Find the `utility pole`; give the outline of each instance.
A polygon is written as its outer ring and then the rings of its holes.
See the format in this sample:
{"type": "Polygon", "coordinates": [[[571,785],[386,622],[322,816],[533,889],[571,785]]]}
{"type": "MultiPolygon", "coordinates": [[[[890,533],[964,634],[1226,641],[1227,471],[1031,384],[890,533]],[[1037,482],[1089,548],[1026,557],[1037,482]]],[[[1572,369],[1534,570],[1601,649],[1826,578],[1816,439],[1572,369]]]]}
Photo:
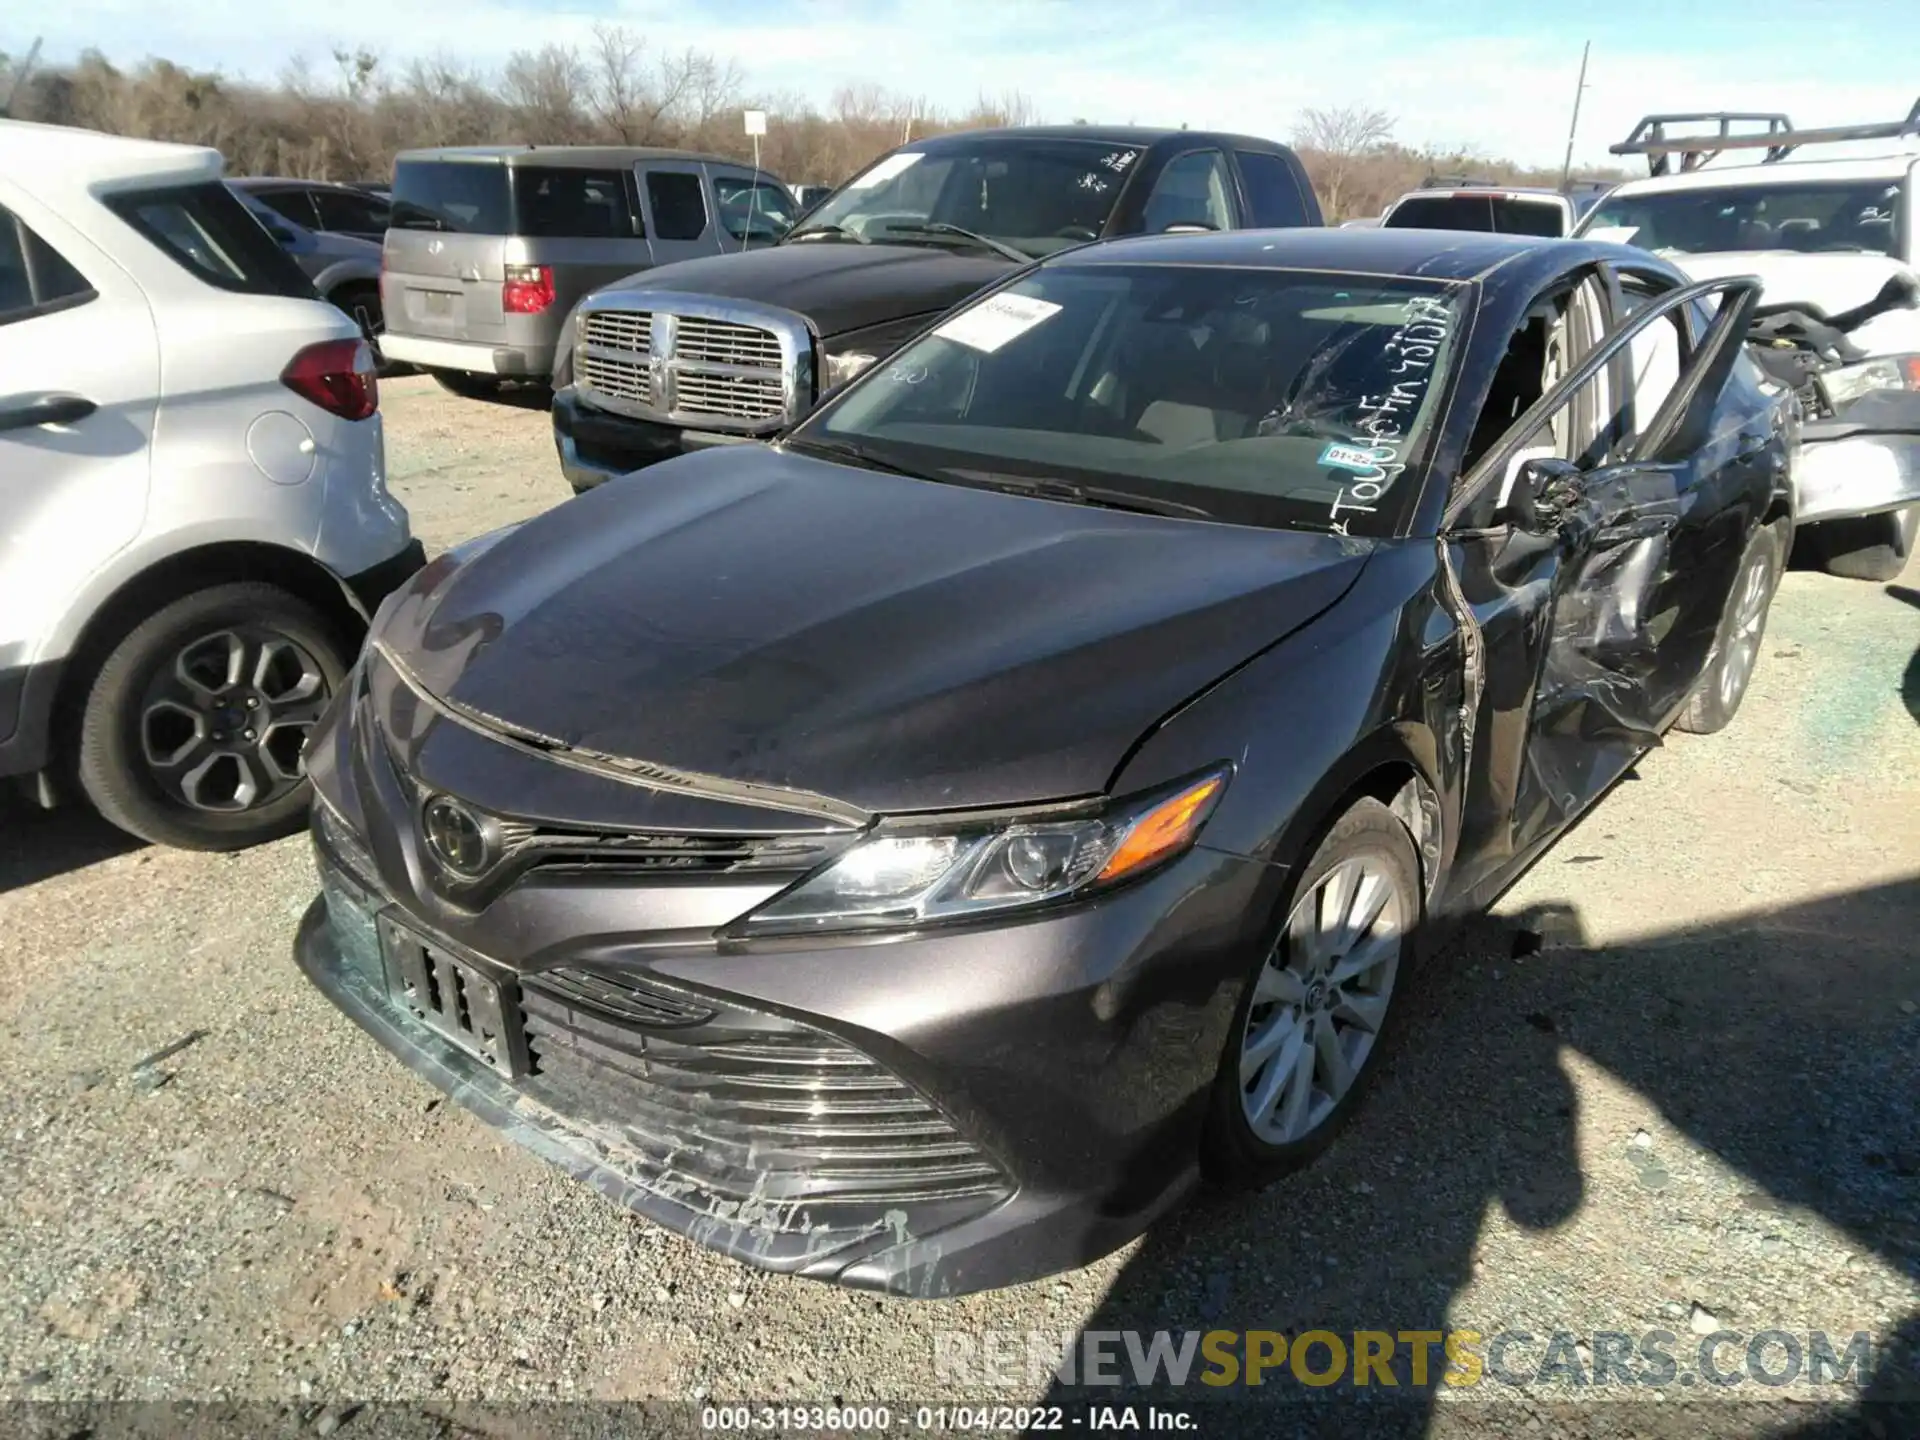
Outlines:
{"type": "Polygon", "coordinates": [[[41,50],[42,40],[37,36],[30,46],[24,58],[15,65],[4,97],[0,97],[0,118],[10,118],[14,101],[22,94],[24,84],[41,50]]]}
{"type": "Polygon", "coordinates": [[[1591,45],[1590,40],[1583,44],[1583,52],[1578,81],[1573,103],[1572,115],[1560,189],[1564,193],[1570,193],[1570,178],[1580,110],[1583,93],[1587,86],[1586,78],[1591,45]]]}

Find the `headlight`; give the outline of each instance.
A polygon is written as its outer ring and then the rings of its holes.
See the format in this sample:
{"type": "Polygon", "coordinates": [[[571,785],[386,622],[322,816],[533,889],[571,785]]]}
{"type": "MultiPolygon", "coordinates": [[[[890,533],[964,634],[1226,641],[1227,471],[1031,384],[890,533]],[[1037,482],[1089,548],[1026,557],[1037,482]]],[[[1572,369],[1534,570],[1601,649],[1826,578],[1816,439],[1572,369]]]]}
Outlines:
{"type": "Polygon", "coordinates": [[[823,391],[832,389],[856,377],[876,362],[877,355],[866,352],[854,351],[841,354],[827,354],[823,357],[822,386],[823,391]]]}
{"type": "Polygon", "coordinates": [[[1920,390],[1920,355],[1909,354],[1880,357],[1822,372],[1817,378],[1828,403],[1836,409],[1876,390],[1920,390]]]}
{"type": "Polygon", "coordinates": [[[752,932],[911,926],[1042,904],[1131,879],[1190,848],[1224,791],[1229,774],[1223,767],[1169,792],[1122,802],[1105,814],[1087,819],[1003,823],[995,827],[955,828],[938,833],[874,835],[745,918],[752,932]]]}

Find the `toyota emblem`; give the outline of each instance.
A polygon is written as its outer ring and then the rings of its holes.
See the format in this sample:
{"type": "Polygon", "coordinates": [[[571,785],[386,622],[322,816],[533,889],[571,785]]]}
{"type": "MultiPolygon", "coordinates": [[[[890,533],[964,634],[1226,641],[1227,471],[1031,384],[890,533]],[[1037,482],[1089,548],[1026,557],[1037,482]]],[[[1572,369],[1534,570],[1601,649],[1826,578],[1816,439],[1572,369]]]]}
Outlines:
{"type": "Polygon", "coordinates": [[[495,848],[492,827],[460,801],[441,794],[429,800],[422,811],[423,830],[426,847],[438,864],[454,876],[472,880],[485,873],[493,861],[495,848]]]}

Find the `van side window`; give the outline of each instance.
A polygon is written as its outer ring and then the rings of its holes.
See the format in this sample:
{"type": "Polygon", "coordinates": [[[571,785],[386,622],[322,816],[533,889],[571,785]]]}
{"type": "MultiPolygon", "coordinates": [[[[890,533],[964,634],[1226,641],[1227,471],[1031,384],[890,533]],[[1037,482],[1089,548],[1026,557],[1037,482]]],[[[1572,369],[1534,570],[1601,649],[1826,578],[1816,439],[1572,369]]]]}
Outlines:
{"type": "Polygon", "coordinates": [[[696,240],[703,235],[707,227],[707,213],[701,178],[694,173],[659,170],[649,170],[646,176],[648,199],[654,222],[655,238],[666,240],[696,240]]]}
{"type": "Polygon", "coordinates": [[[635,234],[623,170],[519,167],[513,181],[519,234],[530,237],[563,238],[630,238],[635,234]]]}
{"type": "Polygon", "coordinates": [[[1282,228],[1303,226],[1309,223],[1296,178],[1291,167],[1281,156],[1260,152],[1235,151],[1235,155],[1244,184],[1252,228],[1282,228]]]}
{"type": "Polygon", "coordinates": [[[96,293],[84,277],[24,223],[5,209],[0,207],[0,324],[26,319],[56,309],[64,309],[94,298],[96,293]]]}

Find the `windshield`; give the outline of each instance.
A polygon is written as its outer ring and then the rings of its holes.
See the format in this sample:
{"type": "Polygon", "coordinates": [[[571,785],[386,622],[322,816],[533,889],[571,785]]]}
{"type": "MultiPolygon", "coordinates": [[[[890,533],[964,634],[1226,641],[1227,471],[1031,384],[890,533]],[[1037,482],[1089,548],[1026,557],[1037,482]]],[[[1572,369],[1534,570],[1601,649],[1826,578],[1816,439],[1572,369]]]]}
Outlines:
{"type": "Polygon", "coordinates": [[[1793,185],[1777,184],[1610,195],[1589,217],[1582,234],[1672,255],[1730,251],[1785,250],[1812,253],[1866,253],[1899,256],[1903,227],[1902,187],[1898,182],[1874,181],[1793,185]]]}
{"type": "Polygon", "coordinates": [[[945,225],[977,232],[1035,257],[1098,238],[1139,152],[1139,147],[1089,140],[982,140],[970,146],[943,145],[931,151],[901,150],[882,159],[809,214],[790,238],[802,244],[810,232],[824,237],[839,232],[870,241],[968,246],[965,236],[927,234],[919,227],[945,225]]]}
{"type": "Polygon", "coordinates": [[[1376,537],[1393,534],[1411,509],[1462,317],[1461,292],[1432,282],[1295,271],[1099,264],[1044,268],[956,314],[873,370],[794,434],[788,443],[952,483],[1099,490],[1104,504],[1137,496],[1141,509],[1167,509],[1237,523],[1376,537]]]}

